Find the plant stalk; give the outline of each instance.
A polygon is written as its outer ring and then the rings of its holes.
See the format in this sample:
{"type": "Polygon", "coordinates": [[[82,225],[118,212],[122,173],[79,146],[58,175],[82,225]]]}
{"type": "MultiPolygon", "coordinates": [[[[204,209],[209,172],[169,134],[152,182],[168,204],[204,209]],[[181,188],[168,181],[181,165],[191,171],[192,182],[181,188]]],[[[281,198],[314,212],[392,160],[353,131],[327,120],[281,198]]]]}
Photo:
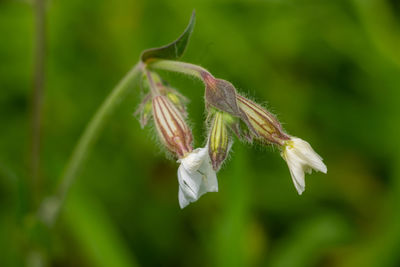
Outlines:
{"type": "Polygon", "coordinates": [[[197,78],[203,81],[204,79],[203,75],[207,75],[212,76],[207,70],[199,66],[189,63],[182,62],[178,61],[168,60],[157,60],[149,63],[149,67],[155,69],[167,70],[168,71],[177,72],[189,75],[197,78]]]}
{"type": "Polygon", "coordinates": [[[115,87],[99,108],[85,129],[79,140],[61,177],[59,186],[56,194],[43,200],[42,204],[39,210],[38,218],[49,226],[53,225],[56,220],[71,186],[75,180],[78,172],[87,156],[90,149],[94,143],[109,116],[120,102],[139,77],[142,72],[144,67],[142,62],[137,63],[115,87]]]}

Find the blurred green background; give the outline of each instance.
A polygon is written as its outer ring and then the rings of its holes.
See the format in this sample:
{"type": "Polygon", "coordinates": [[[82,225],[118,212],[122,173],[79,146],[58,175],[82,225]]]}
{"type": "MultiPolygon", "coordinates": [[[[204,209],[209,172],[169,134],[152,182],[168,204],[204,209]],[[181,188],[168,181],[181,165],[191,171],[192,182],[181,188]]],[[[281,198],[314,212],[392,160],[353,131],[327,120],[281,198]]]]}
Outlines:
{"type": "MultiPolygon", "coordinates": [[[[309,141],[328,166],[328,175],[314,174],[306,177],[307,189],[301,197],[296,192],[286,165],[276,150],[235,142],[230,158],[218,175],[220,192],[207,194],[183,210],[178,205],[177,163],[168,160],[156,142],[151,127],[141,130],[138,121],[132,115],[140,101],[140,88],[134,88],[108,121],[71,190],[58,222],[50,229],[35,223],[34,215],[37,205],[32,199],[31,174],[28,169],[35,27],[34,10],[30,1],[0,0],[0,266],[272,266],[276,267],[297,266],[400,266],[400,103],[400,3],[395,0],[348,0],[328,1],[306,0],[205,0],[199,1],[177,0],[91,0],[49,0],[46,4],[46,40],[45,75],[39,190],[42,197],[53,192],[70,153],[88,121],[113,87],[137,61],[142,50],[162,45],[174,40],[184,29],[194,8],[197,12],[196,27],[183,60],[203,66],[216,76],[231,81],[240,91],[267,105],[280,119],[289,133],[309,141]]],[[[203,145],[205,133],[204,120],[203,85],[198,81],[176,74],[162,73],[163,77],[191,100],[188,109],[197,147],[203,145]]]]}

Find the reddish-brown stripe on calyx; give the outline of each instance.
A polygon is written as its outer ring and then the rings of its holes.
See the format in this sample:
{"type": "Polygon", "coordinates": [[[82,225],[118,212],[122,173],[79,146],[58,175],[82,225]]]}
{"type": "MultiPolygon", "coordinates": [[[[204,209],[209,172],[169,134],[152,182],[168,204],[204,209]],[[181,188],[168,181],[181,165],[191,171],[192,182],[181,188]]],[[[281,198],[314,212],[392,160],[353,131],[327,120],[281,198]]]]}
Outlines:
{"type": "Polygon", "coordinates": [[[259,136],[261,136],[265,139],[270,142],[279,144],[279,145],[283,144],[283,141],[289,139],[289,138],[284,132],[278,120],[273,115],[263,108],[257,104],[239,95],[237,95],[238,104],[240,109],[244,112],[248,119],[251,125],[259,136]]]}
{"type": "Polygon", "coordinates": [[[181,114],[168,98],[159,95],[154,97],[152,101],[153,103],[153,115],[155,122],[157,130],[161,140],[171,152],[177,154],[178,157],[182,157],[186,154],[192,151],[191,143],[192,141],[192,137],[191,132],[189,128],[186,124],[181,114]]]}
{"type": "Polygon", "coordinates": [[[191,150],[191,145],[192,137],[191,132],[189,128],[185,122],[181,114],[178,110],[173,103],[169,102],[171,101],[165,97],[161,99],[164,103],[169,112],[170,112],[171,118],[174,122],[174,125],[178,126],[175,133],[176,135],[175,140],[179,143],[177,144],[182,146],[182,147],[186,152],[190,152],[191,150]],[[177,136],[181,137],[182,138],[177,138],[177,136]],[[184,140],[184,142],[180,141],[184,140]]]}

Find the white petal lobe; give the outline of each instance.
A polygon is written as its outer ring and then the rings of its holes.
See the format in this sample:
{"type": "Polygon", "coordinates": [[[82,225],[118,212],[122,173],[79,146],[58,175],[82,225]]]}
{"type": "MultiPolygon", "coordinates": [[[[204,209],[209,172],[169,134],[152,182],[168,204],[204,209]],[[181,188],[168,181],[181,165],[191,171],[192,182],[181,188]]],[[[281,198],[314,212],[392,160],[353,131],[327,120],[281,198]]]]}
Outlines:
{"type": "Polygon", "coordinates": [[[218,183],[215,171],[213,170],[208,153],[208,147],[204,148],[200,148],[193,151],[183,159],[177,161],[181,163],[178,169],[178,173],[179,191],[178,196],[180,207],[183,208],[189,204],[196,201],[204,194],[208,192],[218,192],[218,183]]]}
{"type": "Polygon", "coordinates": [[[284,158],[288,165],[293,182],[297,191],[301,195],[305,189],[305,184],[304,173],[311,173],[313,169],[320,172],[327,173],[327,166],[323,163],[322,159],[312,148],[309,143],[299,138],[295,137],[291,137],[291,140],[288,141],[282,153],[282,157],[284,158]]]}

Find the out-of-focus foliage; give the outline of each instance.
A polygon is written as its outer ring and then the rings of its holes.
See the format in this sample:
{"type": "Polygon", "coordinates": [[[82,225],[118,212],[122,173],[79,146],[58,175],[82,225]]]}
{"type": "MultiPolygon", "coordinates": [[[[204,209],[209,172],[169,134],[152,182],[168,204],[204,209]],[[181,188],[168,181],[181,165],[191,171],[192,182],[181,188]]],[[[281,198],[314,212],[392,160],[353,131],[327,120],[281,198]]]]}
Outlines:
{"type": "MultiPolygon", "coordinates": [[[[207,194],[184,210],[180,210],[177,199],[176,163],[166,160],[150,129],[141,130],[138,121],[131,115],[140,101],[140,89],[136,88],[111,117],[73,186],[59,221],[50,231],[33,223],[33,206],[29,184],[28,159],[30,102],[32,82],[34,26],[33,9],[29,1],[1,0],[0,8],[0,266],[18,266],[43,262],[51,266],[325,266],[400,266],[400,123],[400,4],[392,0],[341,0],[335,1],[295,0],[208,0],[198,1],[176,0],[89,0],[47,0],[47,52],[41,164],[41,192],[43,196],[52,192],[75,143],[89,119],[118,80],[138,61],[141,50],[171,42],[182,32],[194,7],[197,14],[196,27],[183,60],[204,66],[216,76],[230,81],[242,92],[268,105],[277,115],[289,133],[309,141],[328,165],[328,175],[316,174],[306,177],[306,192],[301,196],[297,195],[285,163],[276,151],[235,142],[231,156],[218,175],[220,192],[207,194]]],[[[161,73],[165,78],[191,100],[188,109],[197,147],[204,144],[204,120],[203,87],[201,83],[180,75],[161,73]]]]}

